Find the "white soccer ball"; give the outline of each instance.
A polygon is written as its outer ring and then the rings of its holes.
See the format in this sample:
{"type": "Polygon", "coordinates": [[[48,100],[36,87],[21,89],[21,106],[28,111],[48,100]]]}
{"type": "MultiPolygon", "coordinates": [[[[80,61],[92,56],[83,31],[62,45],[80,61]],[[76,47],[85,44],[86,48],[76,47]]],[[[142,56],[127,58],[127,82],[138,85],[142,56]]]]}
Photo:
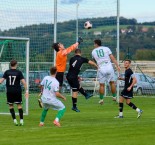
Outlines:
{"type": "Polygon", "coordinates": [[[91,29],[92,27],[92,23],[90,21],[86,21],[84,24],[84,28],[87,29],[91,29]]]}

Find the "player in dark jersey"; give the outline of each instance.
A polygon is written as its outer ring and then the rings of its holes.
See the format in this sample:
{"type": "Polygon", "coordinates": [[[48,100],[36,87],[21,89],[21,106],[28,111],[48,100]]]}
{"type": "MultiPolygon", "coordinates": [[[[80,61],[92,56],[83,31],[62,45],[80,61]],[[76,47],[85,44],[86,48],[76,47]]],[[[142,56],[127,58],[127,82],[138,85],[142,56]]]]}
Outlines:
{"type": "Polygon", "coordinates": [[[26,91],[25,96],[28,97],[28,94],[27,85],[24,79],[24,77],[21,71],[20,71],[16,69],[17,67],[17,62],[16,60],[12,60],[10,63],[11,69],[5,71],[3,76],[4,77],[0,79],[0,83],[2,83],[5,79],[6,81],[6,89],[7,103],[9,106],[10,112],[13,119],[15,125],[18,126],[18,123],[16,119],[16,117],[14,109],[14,103],[18,105],[17,106],[19,113],[20,119],[20,123],[19,125],[23,125],[24,124],[23,119],[23,111],[21,103],[22,105],[22,96],[21,81],[22,83],[23,84],[26,91]]]}
{"type": "Polygon", "coordinates": [[[86,59],[88,58],[81,57],[81,51],[80,49],[76,49],[75,52],[75,56],[70,59],[69,66],[69,70],[67,74],[67,78],[68,82],[70,85],[72,89],[72,103],[73,105],[72,110],[78,112],[80,112],[80,110],[78,110],[77,105],[77,100],[78,92],[79,92],[83,95],[84,95],[87,100],[89,98],[92,97],[92,94],[86,93],[86,91],[81,87],[78,79],[78,75],[80,71],[80,69],[83,63],[89,63],[91,65],[95,66],[97,68],[96,62],[95,64],[93,61],[86,59]]]}
{"type": "Polygon", "coordinates": [[[119,100],[119,111],[120,111],[118,116],[114,117],[117,118],[123,118],[123,104],[124,100],[126,100],[126,104],[130,106],[132,108],[137,111],[138,115],[137,117],[138,119],[141,115],[143,111],[135,106],[135,105],[129,100],[133,98],[133,89],[134,83],[135,85],[137,81],[135,76],[134,76],[133,72],[130,67],[131,63],[131,60],[128,60],[128,59],[124,61],[125,73],[125,78],[119,78],[121,77],[117,78],[120,80],[124,80],[125,82],[124,88],[121,93],[121,96],[119,100]]]}

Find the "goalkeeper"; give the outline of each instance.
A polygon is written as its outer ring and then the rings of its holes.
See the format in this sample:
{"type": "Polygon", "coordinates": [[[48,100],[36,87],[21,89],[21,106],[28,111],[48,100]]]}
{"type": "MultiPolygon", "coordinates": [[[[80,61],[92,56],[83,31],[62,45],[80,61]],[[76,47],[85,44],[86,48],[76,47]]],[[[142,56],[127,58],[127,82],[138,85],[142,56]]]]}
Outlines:
{"type": "Polygon", "coordinates": [[[64,72],[66,71],[67,55],[76,49],[81,42],[83,42],[82,38],[80,37],[79,37],[76,43],[65,49],[64,45],[62,43],[56,42],[58,43],[53,43],[53,45],[52,46],[57,53],[56,56],[56,66],[57,70],[56,79],[57,79],[59,83],[60,89],[60,91],[63,83],[64,72]]]}

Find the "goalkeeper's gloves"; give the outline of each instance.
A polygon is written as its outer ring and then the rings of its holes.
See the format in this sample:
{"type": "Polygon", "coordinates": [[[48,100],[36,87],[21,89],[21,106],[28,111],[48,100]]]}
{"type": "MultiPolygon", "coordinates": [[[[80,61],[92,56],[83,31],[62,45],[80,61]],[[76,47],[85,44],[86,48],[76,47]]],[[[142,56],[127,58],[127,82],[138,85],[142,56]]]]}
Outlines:
{"type": "Polygon", "coordinates": [[[83,41],[82,37],[78,37],[77,43],[78,41],[79,45],[82,41],[83,43],[83,41]]]}

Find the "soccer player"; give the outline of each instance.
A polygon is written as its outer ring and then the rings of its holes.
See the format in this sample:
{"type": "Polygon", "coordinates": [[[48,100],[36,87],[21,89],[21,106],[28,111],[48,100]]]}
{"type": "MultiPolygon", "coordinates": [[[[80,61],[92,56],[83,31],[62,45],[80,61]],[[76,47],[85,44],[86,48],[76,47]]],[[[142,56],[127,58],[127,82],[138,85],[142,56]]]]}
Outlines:
{"type": "Polygon", "coordinates": [[[79,37],[77,42],[69,47],[65,49],[64,45],[63,44],[58,42],[59,43],[54,43],[52,47],[54,48],[57,53],[56,56],[56,65],[57,71],[56,78],[58,81],[60,86],[60,90],[61,90],[63,82],[64,72],[66,71],[67,55],[76,49],[81,42],[83,42],[83,39],[80,37],[79,37]]]}
{"type": "Polygon", "coordinates": [[[112,59],[112,61],[116,66],[118,71],[120,71],[120,68],[115,58],[112,54],[111,50],[107,47],[103,46],[101,46],[101,40],[97,39],[95,40],[94,41],[94,47],[95,47],[93,51],[92,52],[92,56],[97,63],[98,67],[98,74],[100,86],[99,91],[100,95],[100,99],[99,103],[102,105],[104,103],[103,98],[104,100],[104,92],[105,82],[107,82],[109,83],[111,87],[111,91],[113,96],[113,100],[116,101],[116,88],[114,80],[114,71],[111,61],[112,59]]]}
{"type": "Polygon", "coordinates": [[[72,103],[73,105],[72,110],[77,112],[81,112],[80,111],[77,107],[77,100],[78,92],[79,92],[83,95],[84,95],[87,100],[89,98],[92,97],[92,95],[85,92],[85,91],[80,85],[78,79],[78,75],[80,71],[80,69],[83,63],[89,63],[91,65],[95,66],[97,68],[96,62],[95,64],[93,61],[89,60],[88,59],[81,56],[81,51],[80,49],[76,49],[75,52],[75,56],[70,59],[69,65],[69,69],[67,74],[67,78],[68,82],[70,85],[72,89],[72,103]]]}
{"type": "Polygon", "coordinates": [[[50,108],[55,109],[53,110],[58,110],[58,112],[54,121],[53,122],[54,125],[58,127],[60,127],[61,126],[59,120],[60,122],[61,117],[63,116],[65,111],[65,107],[63,103],[59,100],[56,98],[58,97],[64,100],[65,102],[66,100],[66,98],[62,95],[59,93],[59,83],[55,77],[56,75],[57,70],[56,67],[52,67],[50,70],[50,72],[51,76],[48,76],[44,77],[44,78],[41,83],[42,88],[41,86],[43,93],[42,91],[42,95],[41,99],[43,104],[43,109],[41,117],[39,126],[44,126],[44,122],[47,112],[49,109],[50,108]]]}
{"type": "Polygon", "coordinates": [[[26,91],[25,96],[27,98],[29,94],[28,95],[27,85],[26,83],[23,75],[22,72],[16,69],[17,67],[17,61],[15,60],[11,60],[10,64],[11,68],[11,69],[5,71],[3,76],[4,77],[0,79],[0,83],[2,83],[5,79],[6,81],[6,89],[7,103],[9,106],[10,111],[13,121],[16,126],[18,126],[18,122],[17,122],[14,108],[14,104],[17,104],[18,112],[19,110],[20,124],[19,124],[20,126],[24,125],[23,116],[22,102],[22,96],[21,81],[26,91]]]}
{"type": "Polygon", "coordinates": [[[123,118],[123,104],[124,100],[126,100],[126,104],[130,106],[132,108],[138,112],[138,114],[137,118],[139,118],[141,115],[143,111],[135,106],[135,105],[129,100],[133,98],[133,89],[134,83],[135,85],[137,81],[135,76],[134,76],[133,72],[130,67],[131,65],[131,60],[128,59],[124,61],[125,73],[125,78],[118,77],[120,78],[117,79],[122,80],[126,81],[125,82],[124,88],[121,93],[121,96],[119,100],[119,111],[120,111],[118,116],[114,117],[117,118],[123,118]]]}

